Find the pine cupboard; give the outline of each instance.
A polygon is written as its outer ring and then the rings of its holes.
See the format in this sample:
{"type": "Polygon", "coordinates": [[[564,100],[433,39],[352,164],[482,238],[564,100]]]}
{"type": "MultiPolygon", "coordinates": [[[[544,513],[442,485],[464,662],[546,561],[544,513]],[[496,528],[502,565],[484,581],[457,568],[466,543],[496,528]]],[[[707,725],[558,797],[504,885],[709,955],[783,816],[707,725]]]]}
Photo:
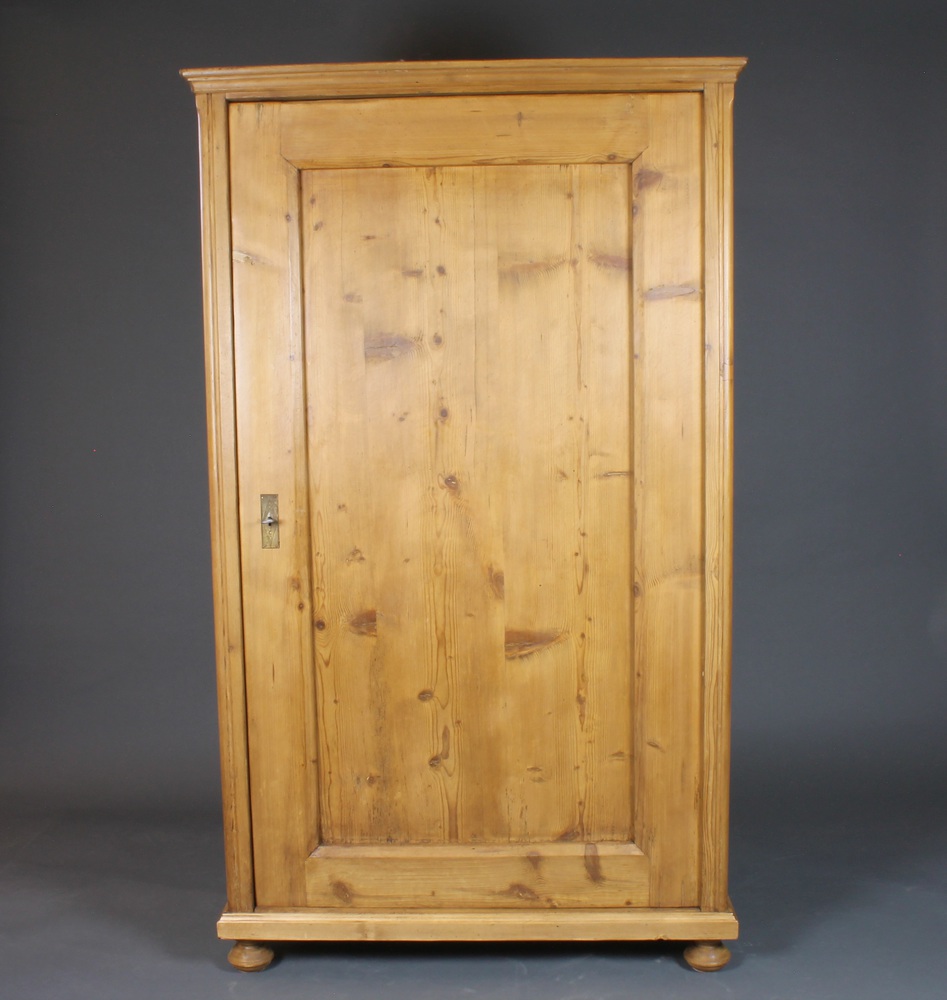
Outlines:
{"type": "Polygon", "coordinates": [[[238,969],[265,969],[275,942],[294,940],[682,940],[694,969],[721,968],[739,928],[727,892],[732,500],[731,103],[742,58],[357,64],[185,70],[199,109],[211,514],[228,902],[217,926],[238,969]]]}

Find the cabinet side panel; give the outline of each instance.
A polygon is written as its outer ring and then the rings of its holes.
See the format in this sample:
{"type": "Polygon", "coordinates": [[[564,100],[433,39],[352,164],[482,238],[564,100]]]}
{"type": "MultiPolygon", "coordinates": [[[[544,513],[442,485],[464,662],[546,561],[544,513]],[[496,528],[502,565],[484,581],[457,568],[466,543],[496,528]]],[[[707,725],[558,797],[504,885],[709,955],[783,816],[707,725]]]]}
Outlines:
{"type": "Polygon", "coordinates": [[[202,230],[206,385],[210,507],[224,835],[229,910],[248,910],[254,905],[246,744],[246,718],[236,478],[230,252],[228,146],[226,101],[219,95],[198,95],[197,100],[200,131],[202,230]]]}
{"type": "Polygon", "coordinates": [[[706,546],[702,812],[701,906],[707,910],[727,911],[730,724],[731,619],[732,609],[732,316],[732,118],[733,84],[709,84],[704,96],[705,242],[705,429],[706,436],[705,523],[706,546]]]}
{"type": "Polygon", "coordinates": [[[304,399],[304,370],[300,284],[299,175],[279,154],[279,104],[230,105],[231,193],[236,411],[250,767],[256,896],[258,904],[298,905],[306,901],[301,869],[293,860],[307,856],[317,843],[318,823],[316,791],[307,779],[308,763],[315,757],[312,667],[312,633],[304,399]],[[261,495],[278,495],[279,547],[263,546],[261,531],[261,495]]]}
{"type": "Polygon", "coordinates": [[[703,559],[703,443],[702,394],[703,360],[701,284],[702,253],[700,97],[696,95],[651,96],[651,143],[635,165],[633,258],[635,387],[635,651],[637,688],[635,841],[652,860],[652,906],[696,905],[698,891],[703,559]]]}

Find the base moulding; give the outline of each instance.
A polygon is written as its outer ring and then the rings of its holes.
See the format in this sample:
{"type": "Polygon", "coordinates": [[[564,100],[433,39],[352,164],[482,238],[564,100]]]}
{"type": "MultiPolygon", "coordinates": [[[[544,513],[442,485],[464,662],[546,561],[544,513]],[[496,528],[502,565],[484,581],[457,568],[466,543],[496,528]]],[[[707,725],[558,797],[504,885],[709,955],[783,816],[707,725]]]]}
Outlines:
{"type": "Polygon", "coordinates": [[[694,908],[613,910],[476,911],[403,911],[277,910],[256,910],[252,912],[224,912],[217,923],[218,937],[229,940],[298,941],[477,941],[735,940],[740,927],[732,910],[711,912],[694,908]]]}

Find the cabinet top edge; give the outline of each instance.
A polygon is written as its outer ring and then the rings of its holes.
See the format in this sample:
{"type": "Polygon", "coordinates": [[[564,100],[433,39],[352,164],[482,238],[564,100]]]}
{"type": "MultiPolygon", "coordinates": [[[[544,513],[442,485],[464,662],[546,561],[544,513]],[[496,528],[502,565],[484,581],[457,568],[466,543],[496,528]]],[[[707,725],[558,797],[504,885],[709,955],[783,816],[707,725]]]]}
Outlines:
{"type": "Polygon", "coordinates": [[[196,94],[223,94],[227,100],[258,100],[483,93],[601,92],[702,90],[707,83],[733,83],[746,63],[744,57],[702,58],[549,59],[470,61],[343,63],[182,69],[181,73],[196,94]]]}

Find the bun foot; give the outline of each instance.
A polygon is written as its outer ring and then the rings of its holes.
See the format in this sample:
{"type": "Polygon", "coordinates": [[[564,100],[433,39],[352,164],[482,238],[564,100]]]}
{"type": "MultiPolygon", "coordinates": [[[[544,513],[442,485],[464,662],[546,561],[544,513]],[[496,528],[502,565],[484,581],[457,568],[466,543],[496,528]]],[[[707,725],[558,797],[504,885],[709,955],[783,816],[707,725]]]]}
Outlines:
{"type": "Polygon", "coordinates": [[[240,971],[249,972],[261,971],[267,968],[274,959],[274,950],[265,944],[254,941],[236,941],[228,954],[228,959],[231,965],[240,971]]]}
{"type": "Polygon", "coordinates": [[[720,941],[699,941],[691,944],[684,950],[684,957],[686,961],[694,970],[702,972],[712,972],[723,968],[729,961],[731,957],[731,951],[720,941]]]}

